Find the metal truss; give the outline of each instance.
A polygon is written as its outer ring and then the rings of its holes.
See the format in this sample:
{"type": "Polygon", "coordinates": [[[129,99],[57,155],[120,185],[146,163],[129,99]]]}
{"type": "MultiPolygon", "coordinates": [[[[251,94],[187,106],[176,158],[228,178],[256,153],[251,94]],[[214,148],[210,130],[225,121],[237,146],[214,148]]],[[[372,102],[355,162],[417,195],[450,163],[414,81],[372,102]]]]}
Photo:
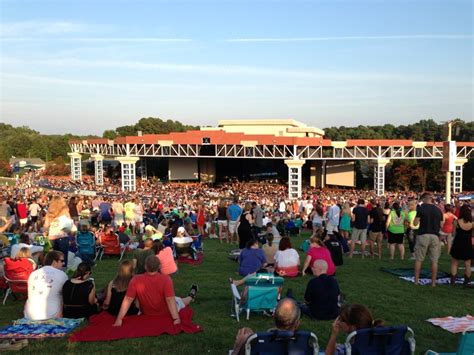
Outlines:
{"type": "MultiPolygon", "coordinates": [[[[325,160],[366,160],[389,159],[443,159],[443,147],[433,146],[419,147],[403,146],[354,146],[350,147],[312,146],[272,145],[257,145],[253,146],[237,145],[209,145],[187,144],[174,144],[167,146],[155,144],[105,144],[73,143],[70,146],[72,152],[83,154],[101,154],[107,156],[167,157],[200,157],[227,158],[282,159],[325,160]]],[[[457,147],[457,159],[468,159],[474,156],[474,147],[457,147]]]]}

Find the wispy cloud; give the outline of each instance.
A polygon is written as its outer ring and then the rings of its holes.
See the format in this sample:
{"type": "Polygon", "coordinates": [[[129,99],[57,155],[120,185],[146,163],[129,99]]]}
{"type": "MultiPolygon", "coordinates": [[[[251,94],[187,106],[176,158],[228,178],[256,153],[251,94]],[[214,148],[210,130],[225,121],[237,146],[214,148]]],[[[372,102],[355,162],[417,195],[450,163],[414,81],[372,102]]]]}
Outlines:
{"type": "Polygon", "coordinates": [[[421,34],[417,35],[402,35],[380,36],[339,36],[317,37],[300,37],[278,38],[233,38],[224,40],[227,42],[307,42],[330,41],[351,41],[374,40],[421,40],[425,39],[442,40],[469,39],[473,39],[474,35],[470,34],[456,34],[452,35],[444,34],[421,34]]]}
{"type": "Polygon", "coordinates": [[[23,38],[26,36],[51,35],[59,35],[83,33],[91,30],[91,25],[83,23],[64,21],[21,21],[19,22],[5,22],[0,24],[0,35],[3,37],[18,37],[23,38]]]}
{"type": "Polygon", "coordinates": [[[153,43],[160,42],[164,43],[169,42],[191,42],[193,39],[183,38],[177,38],[143,37],[139,38],[115,37],[83,37],[61,38],[48,38],[26,37],[6,37],[1,39],[4,41],[46,41],[50,42],[52,41],[75,42],[86,42],[109,43],[153,43]]]}

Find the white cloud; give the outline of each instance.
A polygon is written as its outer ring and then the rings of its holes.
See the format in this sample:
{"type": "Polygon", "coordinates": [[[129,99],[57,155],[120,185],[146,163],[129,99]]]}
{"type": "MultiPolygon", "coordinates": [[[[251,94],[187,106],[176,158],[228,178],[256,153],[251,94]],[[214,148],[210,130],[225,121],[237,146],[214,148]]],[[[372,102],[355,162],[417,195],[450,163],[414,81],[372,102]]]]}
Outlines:
{"type": "Polygon", "coordinates": [[[193,64],[160,63],[120,60],[88,60],[73,58],[39,59],[30,59],[27,61],[14,58],[4,58],[2,59],[4,66],[4,72],[7,65],[26,64],[34,62],[36,66],[41,65],[55,67],[53,68],[62,67],[70,68],[74,67],[83,68],[112,68],[125,70],[156,71],[215,75],[272,77],[305,80],[358,81],[356,82],[379,81],[392,81],[426,83],[450,83],[454,82],[459,85],[472,82],[468,79],[464,80],[457,77],[453,77],[414,75],[405,73],[363,72],[355,72],[333,71],[313,69],[298,70],[292,69],[236,65],[216,64],[209,65],[193,64]]]}
{"type": "Polygon", "coordinates": [[[182,42],[191,42],[193,39],[183,38],[162,38],[158,37],[154,38],[150,37],[141,38],[111,37],[85,37],[63,38],[46,38],[24,37],[10,37],[8,38],[2,38],[3,41],[12,41],[10,42],[19,41],[47,41],[49,42],[54,41],[77,42],[86,42],[109,43],[151,43],[182,42]]]}
{"type": "Polygon", "coordinates": [[[441,34],[437,35],[427,34],[421,34],[417,35],[403,35],[381,36],[350,36],[316,37],[301,37],[279,38],[234,38],[224,40],[227,42],[306,42],[329,41],[348,41],[371,40],[419,40],[428,39],[443,40],[466,39],[473,39],[474,35],[470,34],[457,34],[453,35],[441,34]]]}
{"type": "Polygon", "coordinates": [[[48,35],[55,35],[74,34],[86,32],[91,30],[91,25],[76,22],[64,21],[23,21],[19,22],[5,22],[0,24],[0,35],[3,37],[15,37],[26,38],[27,36],[48,35]]]}

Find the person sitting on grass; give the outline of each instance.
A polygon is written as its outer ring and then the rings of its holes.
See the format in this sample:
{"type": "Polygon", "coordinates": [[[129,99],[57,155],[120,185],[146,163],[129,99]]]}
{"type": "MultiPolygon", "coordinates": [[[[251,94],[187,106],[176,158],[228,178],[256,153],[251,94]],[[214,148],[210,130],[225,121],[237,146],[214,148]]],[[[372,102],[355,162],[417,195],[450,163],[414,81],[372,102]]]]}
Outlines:
{"type": "Polygon", "coordinates": [[[262,249],[265,255],[267,264],[269,266],[273,266],[274,264],[274,258],[276,253],[278,249],[277,245],[273,243],[274,239],[273,234],[269,233],[268,235],[267,233],[266,239],[267,243],[262,246],[262,249]]]}
{"type": "Polygon", "coordinates": [[[275,273],[283,277],[296,277],[298,274],[298,268],[300,264],[300,258],[298,252],[292,248],[291,242],[289,237],[282,237],[279,244],[279,249],[275,255],[275,273]]]}
{"type": "Polygon", "coordinates": [[[98,312],[98,308],[94,280],[90,277],[92,273],[90,263],[81,262],[78,266],[71,279],[65,282],[62,289],[63,303],[63,317],[68,318],[84,318],[89,319],[90,316],[98,312]]]}
{"type": "MultiPolygon", "coordinates": [[[[322,320],[333,320],[338,316],[339,312],[339,305],[338,305],[340,293],[338,282],[334,277],[327,274],[328,266],[327,261],[318,258],[311,266],[314,277],[308,282],[304,296],[305,304],[300,304],[301,312],[313,319],[322,320]]],[[[287,297],[294,298],[290,288],[287,293],[287,297]]]]}
{"type": "Polygon", "coordinates": [[[24,313],[25,317],[31,320],[45,320],[62,317],[62,289],[64,284],[68,279],[66,273],[62,271],[65,261],[63,253],[59,251],[53,250],[48,253],[45,257],[45,266],[32,272],[28,279],[28,299],[25,305],[24,313]]]}
{"type": "MultiPolygon", "coordinates": [[[[132,279],[134,274],[133,265],[132,261],[128,260],[123,260],[120,264],[118,268],[118,272],[113,280],[109,282],[106,292],[106,296],[103,305],[103,309],[113,315],[117,316],[120,310],[121,305],[127,291],[129,284],[132,279]]],[[[133,302],[125,315],[135,315],[139,312],[138,308],[133,302]]]]}
{"type": "Polygon", "coordinates": [[[336,268],[332,259],[330,251],[326,247],[322,240],[322,231],[318,230],[310,239],[310,247],[307,254],[302,270],[302,277],[307,273],[311,273],[313,264],[318,260],[322,260],[326,261],[327,265],[327,274],[332,277],[336,272],[336,268]]]}
{"type": "Polygon", "coordinates": [[[153,255],[154,255],[154,250],[152,249],[153,245],[153,240],[149,238],[145,240],[143,249],[138,249],[134,250],[133,255],[133,267],[136,274],[143,274],[145,271],[145,261],[148,256],[153,255]]]}
{"type": "Polygon", "coordinates": [[[336,342],[338,334],[342,332],[349,334],[354,331],[361,329],[379,327],[383,326],[384,322],[381,320],[374,320],[373,317],[368,308],[363,305],[357,304],[347,305],[342,307],[338,318],[333,322],[331,335],[325,352],[326,355],[334,355],[339,347],[336,342]]]}
{"type": "Polygon", "coordinates": [[[196,296],[198,290],[198,286],[194,284],[191,287],[188,296],[183,298],[175,297],[173,282],[169,276],[160,273],[160,264],[159,259],[154,255],[146,257],[145,264],[146,273],[144,274],[135,276],[130,282],[118,315],[113,326],[121,326],[124,318],[135,299],[138,300],[141,314],[145,315],[166,317],[172,319],[175,326],[181,324],[181,320],[178,312],[183,309],[193,301],[196,296]]]}
{"type": "MultiPolygon", "coordinates": [[[[301,312],[296,301],[290,298],[284,298],[278,303],[273,317],[274,317],[275,328],[270,329],[269,331],[273,330],[288,331],[296,331],[299,329],[301,312]]],[[[245,327],[239,330],[236,336],[234,346],[232,351],[232,355],[241,355],[245,354],[245,344],[248,338],[254,333],[252,329],[245,327]]]]}
{"type": "Polygon", "coordinates": [[[156,256],[160,261],[160,273],[172,276],[177,273],[178,269],[177,264],[174,258],[172,248],[164,245],[161,240],[155,240],[153,243],[153,249],[156,256]]]}
{"type": "Polygon", "coordinates": [[[176,257],[181,256],[196,260],[197,258],[196,251],[193,246],[193,238],[188,235],[184,227],[179,227],[177,230],[176,235],[173,239],[173,243],[175,247],[176,257]]]}
{"type": "Polygon", "coordinates": [[[266,258],[264,253],[262,249],[260,249],[258,243],[256,239],[251,239],[246,243],[246,248],[242,250],[239,256],[239,275],[244,276],[255,273],[260,270],[266,266],[266,258]]]}

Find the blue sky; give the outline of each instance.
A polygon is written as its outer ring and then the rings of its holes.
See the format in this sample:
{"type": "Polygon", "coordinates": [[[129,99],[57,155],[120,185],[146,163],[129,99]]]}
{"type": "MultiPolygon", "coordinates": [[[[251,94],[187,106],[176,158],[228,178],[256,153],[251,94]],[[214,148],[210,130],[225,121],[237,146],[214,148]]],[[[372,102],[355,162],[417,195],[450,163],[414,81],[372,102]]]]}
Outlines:
{"type": "Polygon", "coordinates": [[[140,117],[158,117],[198,125],[216,125],[219,119],[292,118],[317,127],[366,124],[405,124],[428,118],[441,121],[456,117],[469,121],[473,119],[473,3],[469,0],[398,1],[318,0],[311,1],[255,0],[162,1],[156,0],[0,0],[1,37],[0,96],[0,121],[16,125],[27,125],[44,133],[102,134],[103,130],[137,122],[140,117]]]}

